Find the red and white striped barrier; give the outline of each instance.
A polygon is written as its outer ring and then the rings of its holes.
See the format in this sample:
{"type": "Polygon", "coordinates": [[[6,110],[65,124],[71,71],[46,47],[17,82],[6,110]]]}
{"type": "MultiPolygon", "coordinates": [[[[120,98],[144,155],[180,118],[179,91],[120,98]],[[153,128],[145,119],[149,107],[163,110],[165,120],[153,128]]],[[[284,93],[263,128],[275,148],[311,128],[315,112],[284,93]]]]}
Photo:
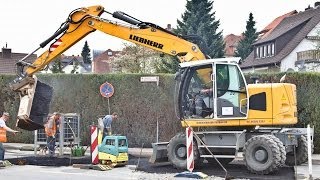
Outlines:
{"type": "Polygon", "coordinates": [[[187,127],[186,130],[186,135],[187,151],[187,170],[191,172],[193,171],[194,167],[194,162],[193,145],[193,132],[191,128],[192,127],[187,127]]]}
{"type": "Polygon", "coordinates": [[[97,164],[99,163],[98,156],[98,130],[97,126],[93,125],[91,127],[91,152],[92,164],[97,164]]]}

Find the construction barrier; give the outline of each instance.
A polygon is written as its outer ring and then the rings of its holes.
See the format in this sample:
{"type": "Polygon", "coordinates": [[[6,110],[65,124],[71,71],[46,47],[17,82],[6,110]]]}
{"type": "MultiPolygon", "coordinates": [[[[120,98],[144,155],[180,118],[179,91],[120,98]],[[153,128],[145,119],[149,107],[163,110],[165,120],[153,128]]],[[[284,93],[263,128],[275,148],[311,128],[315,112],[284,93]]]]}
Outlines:
{"type": "Polygon", "coordinates": [[[98,130],[97,126],[93,125],[89,128],[91,128],[91,154],[92,164],[97,164],[99,163],[98,156],[98,130]]]}
{"type": "Polygon", "coordinates": [[[193,145],[193,132],[191,128],[192,127],[187,127],[186,129],[186,133],[187,155],[187,170],[191,172],[193,171],[194,167],[194,162],[193,145]]]}

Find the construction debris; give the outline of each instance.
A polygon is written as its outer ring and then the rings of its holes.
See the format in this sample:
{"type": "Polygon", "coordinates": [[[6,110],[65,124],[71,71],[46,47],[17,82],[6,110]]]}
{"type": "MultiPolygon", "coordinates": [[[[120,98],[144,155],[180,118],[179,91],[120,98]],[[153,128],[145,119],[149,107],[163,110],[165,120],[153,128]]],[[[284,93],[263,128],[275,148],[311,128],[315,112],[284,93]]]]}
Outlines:
{"type": "Polygon", "coordinates": [[[203,179],[208,178],[208,175],[201,172],[191,172],[187,171],[185,172],[179,173],[173,177],[179,177],[188,178],[199,179],[203,179]]]}
{"type": "Polygon", "coordinates": [[[112,167],[108,165],[104,165],[98,164],[99,165],[87,164],[73,164],[73,167],[76,168],[85,169],[89,169],[103,171],[111,170],[112,168],[112,167]]]}
{"type": "Polygon", "coordinates": [[[3,161],[0,161],[0,167],[4,167],[13,166],[13,164],[12,164],[7,160],[3,161]]]}

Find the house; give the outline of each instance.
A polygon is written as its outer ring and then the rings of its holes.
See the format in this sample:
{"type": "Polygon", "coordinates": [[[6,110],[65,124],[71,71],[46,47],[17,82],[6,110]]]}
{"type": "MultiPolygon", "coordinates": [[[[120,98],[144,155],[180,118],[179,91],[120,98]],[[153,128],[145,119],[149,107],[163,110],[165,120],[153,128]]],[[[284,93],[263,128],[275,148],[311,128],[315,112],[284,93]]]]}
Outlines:
{"type": "Polygon", "coordinates": [[[92,66],[93,73],[109,73],[113,72],[112,61],[115,57],[121,53],[121,51],[114,51],[110,49],[107,50],[103,52],[100,52],[94,51],[93,56],[93,68],[92,66]]]}
{"type": "MultiPolygon", "coordinates": [[[[62,54],[60,57],[61,57],[60,63],[61,62],[62,71],[67,74],[72,74],[70,73],[79,74],[90,73],[92,72],[92,68],[91,64],[87,64],[83,62],[83,57],[79,56],[67,56],[62,54]]],[[[49,68],[42,72],[44,73],[52,73],[52,71],[50,70],[55,62],[54,61],[49,64],[49,68]]]]}
{"type": "Polygon", "coordinates": [[[241,39],[242,39],[242,36],[234,35],[235,34],[230,34],[224,37],[225,47],[225,57],[233,57],[235,56],[235,52],[237,49],[238,44],[241,39]]]}
{"type": "MultiPolygon", "coordinates": [[[[229,34],[224,37],[225,47],[225,57],[234,57],[238,46],[238,44],[242,38],[242,36],[240,35],[229,34]]],[[[271,33],[274,28],[286,17],[290,16],[297,13],[295,10],[278,17],[265,27],[262,31],[258,32],[259,36],[259,39],[266,37],[267,35],[271,33]]]]}
{"type": "MultiPolygon", "coordinates": [[[[0,53],[0,74],[17,74],[17,70],[16,63],[23,58],[29,54],[23,53],[13,53],[10,47],[9,49],[6,44],[6,47],[3,47],[1,52],[0,53]]],[[[25,61],[31,63],[36,60],[37,56],[36,54],[33,54],[29,56],[25,61]]]]}
{"type": "Polygon", "coordinates": [[[315,69],[316,65],[319,61],[319,57],[316,49],[316,45],[320,44],[319,31],[320,33],[320,7],[319,9],[320,2],[316,2],[314,7],[309,7],[304,10],[306,11],[298,12],[292,12],[281,18],[274,28],[272,28],[258,40],[253,44],[254,50],[250,54],[243,62],[240,66],[244,72],[253,72],[257,71],[268,72],[291,71],[305,69],[315,69]]]}
{"type": "Polygon", "coordinates": [[[87,64],[83,62],[83,57],[79,56],[66,56],[62,55],[61,58],[61,62],[63,67],[62,70],[67,74],[72,74],[70,73],[78,74],[91,73],[92,71],[92,66],[91,64],[87,64]]]}

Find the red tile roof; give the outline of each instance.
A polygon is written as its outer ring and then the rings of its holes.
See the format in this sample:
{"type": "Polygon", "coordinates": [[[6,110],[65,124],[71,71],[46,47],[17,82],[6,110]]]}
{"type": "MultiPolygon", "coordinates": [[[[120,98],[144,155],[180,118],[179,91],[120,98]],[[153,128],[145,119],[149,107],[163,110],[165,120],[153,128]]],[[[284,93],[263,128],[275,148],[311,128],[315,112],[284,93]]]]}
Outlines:
{"type": "MultiPolygon", "coordinates": [[[[11,57],[12,58],[5,58],[3,57],[3,53],[4,52],[0,52],[0,74],[15,74],[17,73],[16,62],[17,62],[23,58],[24,57],[28,55],[24,53],[11,53],[11,57]]],[[[27,58],[26,61],[26,62],[30,62],[30,63],[37,59],[37,55],[33,54],[27,58]]],[[[10,51],[11,52],[11,49],[9,49],[10,51]]],[[[3,49],[1,50],[3,51],[3,49]]]]}
{"type": "Polygon", "coordinates": [[[261,36],[259,37],[263,38],[267,36],[271,33],[274,28],[278,26],[283,19],[290,16],[299,13],[295,10],[292,11],[287,13],[276,18],[261,31],[260,32],[261,36]]]}
{"type": "Polygon", "coordinates": [[[235,51],[238,45],[238,43],[242,38],[242,36],[234,35],[235,34],[230,34],[224,37],[225,47],[225,56],[230,57],[235,56],[235,51]]]}

